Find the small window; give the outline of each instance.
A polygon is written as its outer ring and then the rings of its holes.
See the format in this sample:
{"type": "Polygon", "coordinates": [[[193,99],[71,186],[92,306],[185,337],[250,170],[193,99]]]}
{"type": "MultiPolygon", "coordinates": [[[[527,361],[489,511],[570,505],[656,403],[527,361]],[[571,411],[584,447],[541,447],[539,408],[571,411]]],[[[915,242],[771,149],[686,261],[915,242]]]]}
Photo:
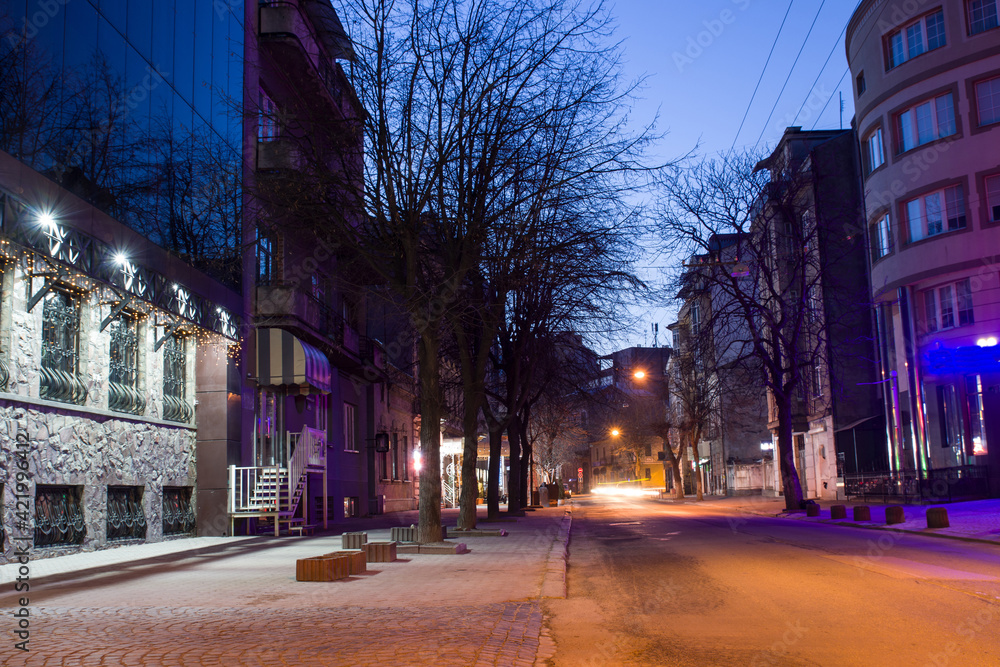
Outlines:
{"type": "Polygon", "coordinates": [[[988,177],[984,180],[985,190],[988,212],[988,220],[992,222],[1000,222],[1000,174],[996,174],[988,177]]]}
{"type": "Polygon", "coordinates": [[[974,315],[971,282],[969,278],[954,283],[928,290],[923,293],[926,332],[930,333],[953,328],[957,326],[966,326],[974,323],[974,315]]]}
{"type": "Polygon", "coordinates": [[[946,42],[944,26],[943,10],[938,10],[900,28],[886,35],[887,71],[911,59],[928,51],[944,46],[946,42]]]}
{"type": "Polygon", "coordinates": [[[866,90],[866,83],[864,73],[862,70],[856,77],[856,84],[857,94],[859,98],[866,90]]]}
{"type": "Polygon", "coordinates": [[[273,242],[270,236],[263,234],[258,230],[257,248],[257,272],[258,284],[263,286],[270,285],[275,276],[274,258],[273,251],[273,242]]]}
{"type": "Polygon", "coordinates": [[[196,521],[191,502],[192,491],[191,487],[163,487],[162,506],[162,529],[164,535],[173,535],[190,533],[194,531],[196,526],[196,521]]]}
{"type": "Polygon", "coordinates": [[[925,238],[965,228],[966,222],[964,195],[960,184],[926,194],[904,203],[904,210],[911,243],[925,238]]]}
{"type": "Polygon", "coordinates": [[[359,451],[357,447],[356,434],[356,406],[348,403],[344,403],[344,450],[350,452],[355,452],[359,451]]]}
{"type": "Polygon", "coordinates": [[[886,213],[870,226],[870,233],[871,253],[873,262],[889,254],[893,251],[893,239],[891,230],[889,214],[886,213]]]}
{"type": "Polygon", "coordinates": [[[86,526],[83,513],[81,498],[82,487],[74,486],[60,486],[36,485],[34,544],[37,547],[60,545],[82,544],[86,534],[86,526]]]}
{"type": "Polygon", "coordinates": [[[884,163],[884,150],[883,143],[882,128],[878,127],[868,135],[865,141],[865,152],[867,173],[869,174],[884,163]]]}
{"type": "Polygon", "coordinates": [[[135,486],[107,486],[106,532],[108,541],[121,540],[145,540],[147,525],[142,502],[143,492],[143,487],[135,486]]]}
{"type": "Polygon", "coordinates": [[[929,100],[927,100],[901,112],[896,118],[897,145],[897,153],[901,153],[941,138],[956,134],[957,127],[952,94],[948,93],[929,100]]]}
{"type": "Polygon", "coordinates": [[[343,505],[344,505],[344,518],[357,517],[358,515],[358,511],[359,501],[358,497],[344,497],[343,505]]]}
{"type": "Polygon", "coordinates": [[[399,456],[400,452],[399,447],[399,434],[394,432],[391,435],[392,448],[391,446],[392,463],[391,461],[392,469],[392,480],[401,480],[399,462],[399,456]]]}
{"type": "Polygon", "coordinates": [[[970,435],[973,455],[988,455],[987,431],[985,423],[982,379],[980,375],[966,376],[966,394],[969,406],[970,424],[970,435]]]}
{"type": "Polygon", "coordinates": [[[279,132],[278,112],[277,107],[271,98],[263,91],[263,90],[259,90],[259,102],[258,117],[258,140],[262,142],[273,141],[278,138],[279,132]]]}
{"type": "Polygon", "coordinates": [[[997,4],[996,0],[968,0],[967,5],[967,9],[968,31],[969,35],[975,35],[998,27],[998,19],[997,4]]]}
{"type": "Polygon", "coordinates": [[[975,84],[976,101],[978,125],[981,127],[1000,122],[1000,76],[992,79],[979,82],[975,84]]]}

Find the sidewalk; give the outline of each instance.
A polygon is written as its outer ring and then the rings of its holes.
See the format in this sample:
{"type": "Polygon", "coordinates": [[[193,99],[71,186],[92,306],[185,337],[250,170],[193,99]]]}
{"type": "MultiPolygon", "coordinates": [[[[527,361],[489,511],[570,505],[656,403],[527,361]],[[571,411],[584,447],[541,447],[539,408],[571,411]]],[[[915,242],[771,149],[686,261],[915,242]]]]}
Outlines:
{"type": "MultiPolygon", "coordinates": [[[[370,563],[367,574],[329,583],[295,582],[295,560],[341,549],[340,532],[366,530],[370,542],[388,540],[391,525],[410,525],[407,517],[380,517],[337,527],[339,532],[308,537],[188,538],[30,562],[30,652],[14,651],[12,641],[0,647],[0,665],[200,665],[217,664],[250,665],[534,665],[554,651],[542,625],[541,597],[565,596],[565,552],[571,518],[566,507],[543,508],[515,521],[489,524],[480,519],[482,528],[504,528],[508,537],[457,537],[448,540],[465,543],[470,552],[459,555],[402,554],[394,563],[370,563]]],[[[10,565],[1,567],[0,604],[10,609],[18,605],[10,565]]],[[[444,524],[454,525],[455,512],[444,512],[444,524]]],[[[13,625],[1,630],[12,637],[13,625]]]]}
{"type": "Polygon", "coordinates": [[[689,497],[682,501],[667,499],[659,501],[666,503],[692,503],[733,512],[811,522],[856,526],[878,529],[901,531],[937,537],[971,540],[1000,545],[1000,499],[992,499],[931,505],[903,505],[905,522],[888,526],[885,522],[885,507],[894,505],[877,502],[847,501],[820,501],[820,517],[807,517],[805,511],[786,512],[784,499],[754,496],[727,497],[707,496],[701,503],[689,497]],[[943,507],[947,509],[950,524],[949,528],[927,529],[926,511],[929,507],[943,507]],[[870,509],[871,521],[853,522],[853,507],[867,505],[870,509]],[[846,505],[848,519],[833,521],[829,518],[831,505],[846,505]]]}

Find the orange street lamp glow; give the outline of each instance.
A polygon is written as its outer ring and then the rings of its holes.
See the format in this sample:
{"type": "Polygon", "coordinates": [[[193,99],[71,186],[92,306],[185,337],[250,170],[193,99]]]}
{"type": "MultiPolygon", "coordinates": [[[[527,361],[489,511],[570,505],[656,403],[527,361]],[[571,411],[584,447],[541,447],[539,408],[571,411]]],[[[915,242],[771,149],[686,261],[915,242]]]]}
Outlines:
{"type": "Polygon", "coordinates": [[[638,379],[642,379],[644,378],[646,374],[643,370],[638,370],[634,372],[634,377],[638,379]]]}
{"type": "Polygon", "coordinates": [[[611,431],[611,435],[615,437],[619,436],[621,434],[620,433],[619,429],[615,428],[614,427],[611,431]]]}

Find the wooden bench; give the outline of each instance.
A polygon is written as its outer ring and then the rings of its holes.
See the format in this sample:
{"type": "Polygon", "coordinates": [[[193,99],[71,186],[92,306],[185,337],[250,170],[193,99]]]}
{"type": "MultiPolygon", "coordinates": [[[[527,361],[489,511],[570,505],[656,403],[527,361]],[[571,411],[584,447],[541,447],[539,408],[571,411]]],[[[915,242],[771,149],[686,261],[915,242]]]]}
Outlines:
{"type": "Polygon", "coordinates": [[[344,555],[324,556],[300,559],[296,560],[296,581],[310,581],[327,582],[345,578],[350,575],[351,561],[350,556],[344,555]]]}

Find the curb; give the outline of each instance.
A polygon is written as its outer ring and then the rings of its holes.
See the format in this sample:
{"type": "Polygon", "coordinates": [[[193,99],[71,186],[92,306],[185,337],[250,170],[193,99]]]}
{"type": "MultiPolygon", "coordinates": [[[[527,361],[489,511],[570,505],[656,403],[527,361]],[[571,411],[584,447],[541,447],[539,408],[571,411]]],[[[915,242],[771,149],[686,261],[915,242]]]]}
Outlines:
{"type": "MultiPolygon", "coordinates": [[[[1000,546],[1000,540],[994,540],[944,533],[926,532],[919,530],[896,528],[887,525],[858,523],[851,521],[836,521],[829,519],[812,520],[804,523],[827,525],[845,526],[873,530],[949,539],[960,541],[1000,546]]],[[[795,519],[783,512],[775,514],[742,510],[736,510],[741,514],[751,514],[764,517],[797,521],[804,521],[801,519],[795,519]]]]}
{"type": "Polygon", "coordinates": [[[568,548],[572,524],[572,514],[568,506],[560,523],[558,534],[554,541],[546,561],[539,598],[560,598],[565,599],[567,595],[566,572],[569,552],[568,548]]]}

